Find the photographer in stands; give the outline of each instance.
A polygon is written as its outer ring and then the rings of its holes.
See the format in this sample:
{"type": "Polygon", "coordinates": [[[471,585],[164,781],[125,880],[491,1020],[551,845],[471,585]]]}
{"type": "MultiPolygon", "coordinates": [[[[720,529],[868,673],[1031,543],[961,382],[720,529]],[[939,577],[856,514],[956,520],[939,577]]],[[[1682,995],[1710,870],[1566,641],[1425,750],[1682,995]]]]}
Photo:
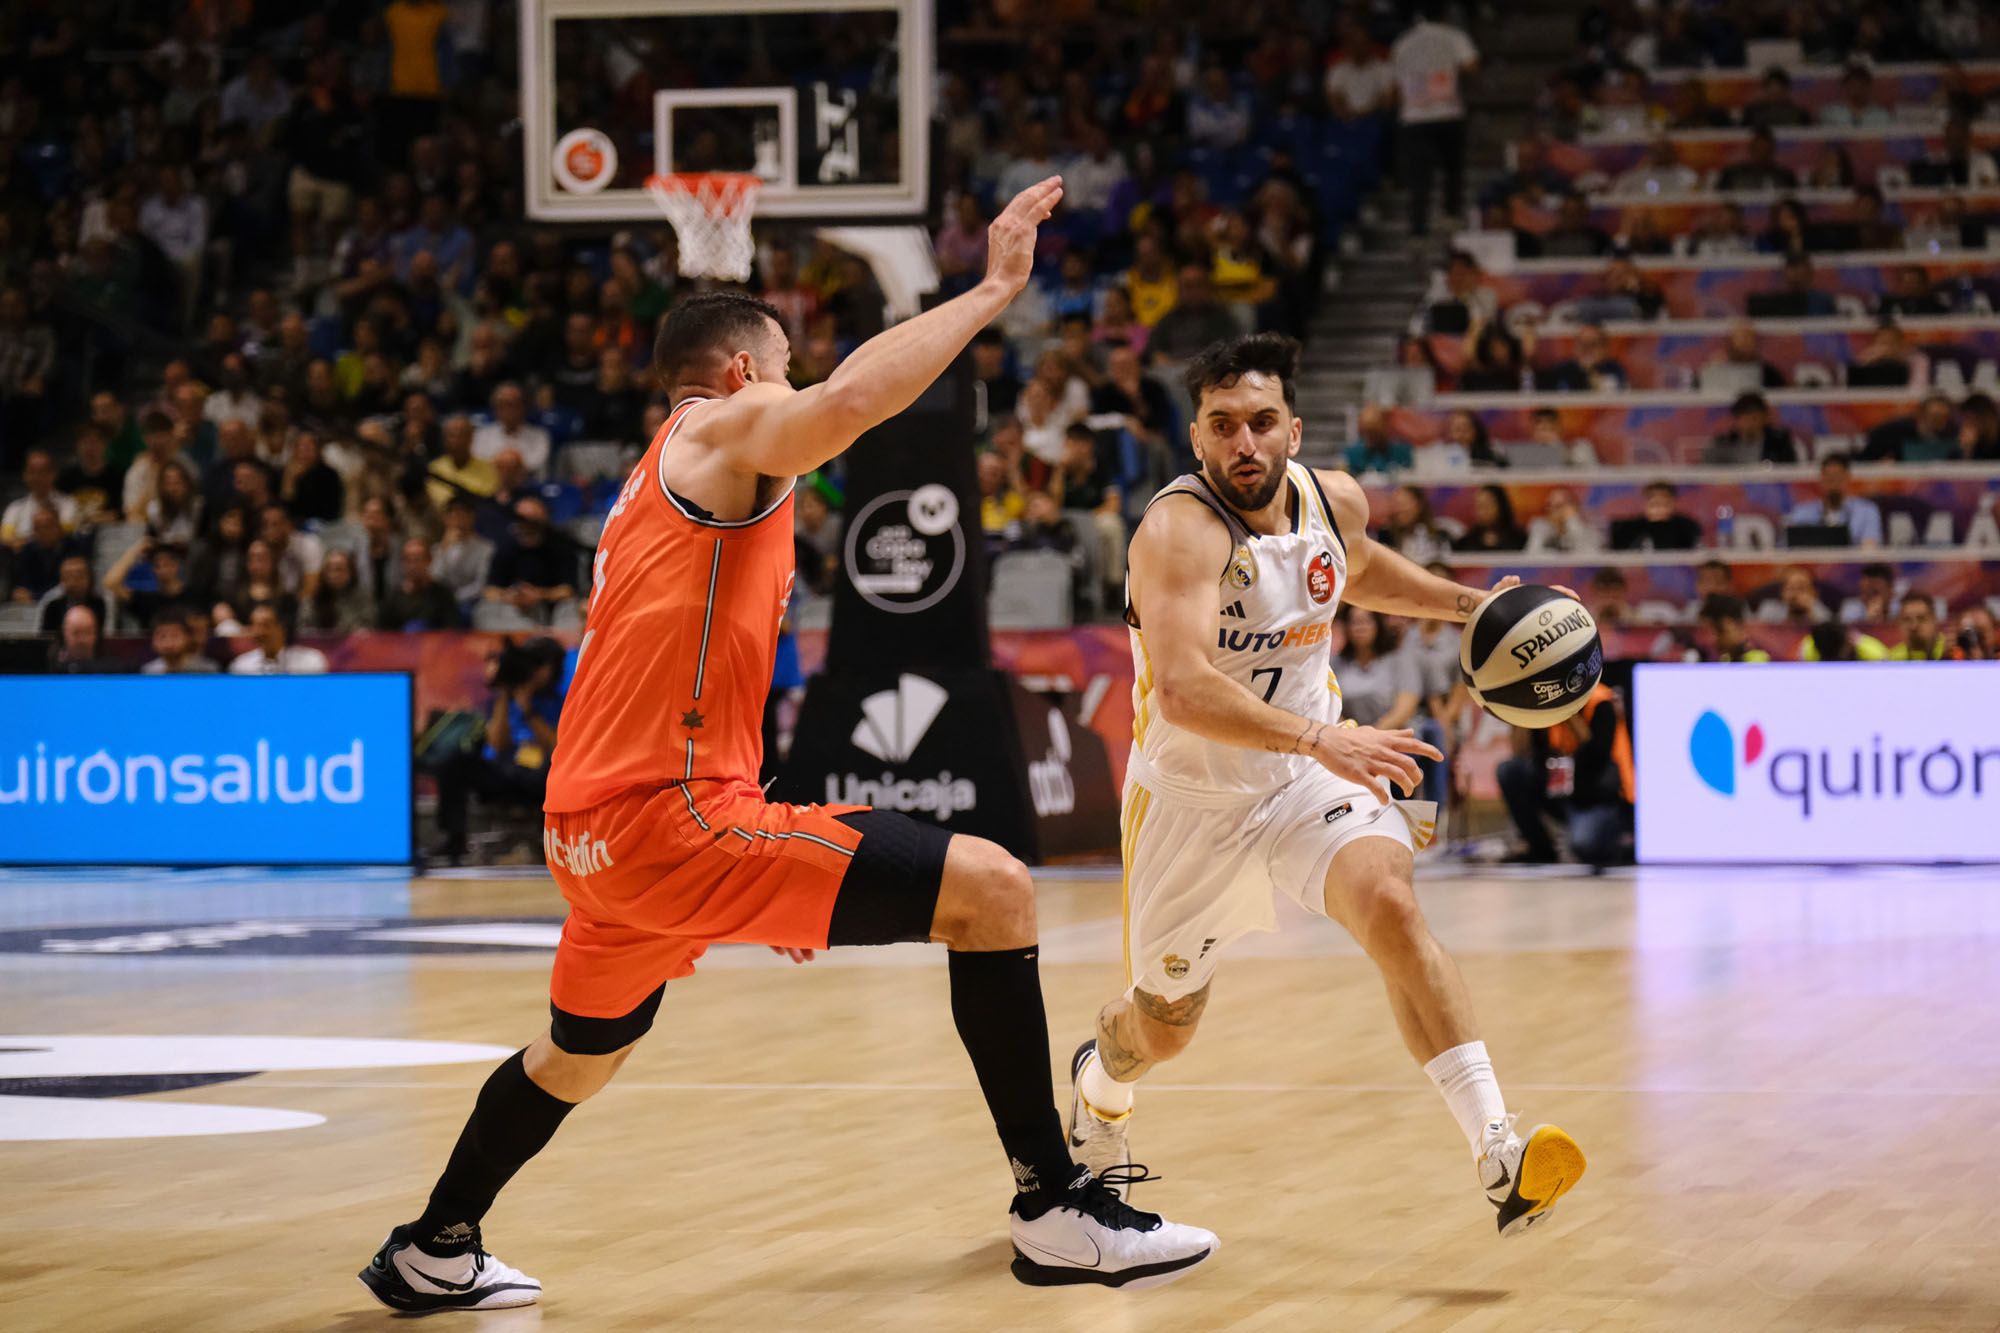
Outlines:
{"type": "Polygon", "coordinates": [[[563,647],[550,638],[538,637],[519,644],[509,643],[488,662],[492,692],[482,746],[457,753],[437,769],[438,816],[442,837],[435,856],[456,864],[467,851],[468,805],[471,794],[532,807],[538,811],[546,793],[548,767],[563,699],[563,647]]]}

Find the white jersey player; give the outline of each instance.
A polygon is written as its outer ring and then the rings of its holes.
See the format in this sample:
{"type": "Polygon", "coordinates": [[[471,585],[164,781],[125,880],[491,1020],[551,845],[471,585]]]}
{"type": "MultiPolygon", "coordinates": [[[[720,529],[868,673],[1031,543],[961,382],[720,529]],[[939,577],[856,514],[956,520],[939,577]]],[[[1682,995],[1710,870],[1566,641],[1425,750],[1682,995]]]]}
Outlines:
{"type": "Polygon", "coordinates": [[[1486,595],[1433,575],[1366,536],[1367,497],[1348,474],[1316,472],[1295,463],[1303,426],[1294,411],[1297,343],[1278,334],[1258,334],[1211,346],[1191,363],[1186,380],[1196,409],[1190,439],[1201,468],[1162,488],[1131,542],[1128,613],[1135,658],[1135,730],[1123,805],[1126,991],[1100,1012],[1096,1033],[1074,1055],[1071,1148],[1096,1171],[1125,1163],[1136,1080],[1190,1043],[1220,958],[1241,935],[1275,928],[1274,892],[1346,927],[1382,972],[1402,1036],[1465,1132],[1503,1237],[1537,1224],[1584,1170],[1584,1156],[1565,1132],[1544,1124],[1518,1133],[1502,1098],[1457,968],[1429,932],[1411,886],[1413,853],[1432,837],[1435,806],[1395,799],[1420,781],[1414,757],[1441,758],[1409,730],[1385,731],[1343,723],[1330,653],[1336,607],[1343,601],[1389,614],[1464,622],[1486,595]]]}

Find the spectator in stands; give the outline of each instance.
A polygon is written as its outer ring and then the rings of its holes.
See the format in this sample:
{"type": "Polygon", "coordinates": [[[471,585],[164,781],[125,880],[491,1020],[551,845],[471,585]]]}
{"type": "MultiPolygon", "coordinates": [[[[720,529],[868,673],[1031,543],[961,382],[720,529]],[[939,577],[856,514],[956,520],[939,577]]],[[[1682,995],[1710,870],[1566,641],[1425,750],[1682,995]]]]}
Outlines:
{"type": "Polygon", "coordinates": [[[1695,257],[1716,258],[1752,253],[1756,248],[1756,240],[1749,229],[1741,206],[1733,201],[1724,203],[1710,213],[1692,234],[1690,248],[1695,257]]]}
{"type": "Polygon", "coordinates": [[[1829,619],[1832,613],[1820,598],[1817,584],[1810,572],[1799,566],[1789,566],[1781,576],[1776,597],[1767,597],[1757,608],[1758,619],[1767,623],[1784,623],[1799,626],[1810,626],[1829,619]]]}
{"type": "Polygon", "coordinates": [[[1764,75],[1760,96],[1743,107],[1741,116],[1744,126],[1762,130],[1806,126],[1812,123],[1811,114],[1793,99],[1791,77],[1782,67],[1771,67],[1764,75]]]}
{"type": "Polygon", "coordinates": [[[1442,202],[1445,215],[1453,220],[1463,215],[1463,181],[1465,150],[1465,112],[1460,83],[1478,69],[1478,50],[1462,30],[1437,20],[1437,0],[1418,0],[1419,21],[1401,35],[1390,50],[1399,93],[1398,106],[1402,129],[1398,160],[1410,201],[1410,234],[1419,243],[1428,237],[1433,177],[1442,177],[1442,202]]]}
{"type": "Polygon", "coordinates": [[[1973,146],[1970,121],[1955,116],[1948,119],[1944,129],[1942,148],[1940,154],[1910,164],[1909,173],[1912,185],[1920,187],[1963,187],[1973,184],[1977,175],[1991,180],[1996,172],[1991,154],[1973,146]]]}
{"type": "Polygon", "coordinates": [[[1395,72],[1382,49],[1372,38],[1365,23],[1350,15],[1340,24],[1340,43],[1326,71],[1323,84],[1328,111],[1338,119],[1351,122],[1387,111],[1393,105],[1396,89],[1395,72]]]}
{"type": "Polygon", "coordinates": [[[1357,416],[1357,440],[1344,450],[1344,465],[1354,475],[1377,474],[1391,477],[1414,466],[1414,454],[1408,442],[1396,437],[1391,428],[1388,410],[1376,404],[1363,404],[1357,416]]]}
{"type": "Polygon", "coordinates": [[[219,430],[227,422],[240,422],[246,427],[255,427],[262,409],[262,400],[251,385],[246,363],[240,353],[230,351],[221,358],[217,387],[203,402],[204,417],[219,430]]]}
{"type": "Polygon", "coordinates": [[[1441,461],[1445,470],[1495,468],[1506,468],[1508,461],[1495,451],[1485,424],[1477,415],[1464,409],[1456,409],[1447,415],[1442,446],[1433,446],[1443,451],[1441,461]]]}
{"type": "Polygon", "coordinates": [[[309,598],[317,585],[325,555],[325,547],[316,535],[297,530],[283,504],[269,502],[257,512],[259,538],[269,547],[279,583],[286,594],[299,598],[309,598]]]}
{"type": "Polygon", "coordinates": [[[1799,460],[1799,448],[1789,430],[1773,421],[1769,403],[1761,393],[1749,392],[1741,395],[1732,403],[1730,428],[1716,435],[1704,452],[1702,462],[1706,464],[1746,464],[1760,462],[1791,463],[1799,460]]]}
{"type": "Polygon", "coordinates": [[[1893,616],[1895,573],[1892,567],[1880,562],[1872,562],[1863,566],[1859,574],[1857,595],[1844,600],[1839,609],[1839,617],[1843,622],[1878,624],[1887,623],[1893,616]]]}
{"type": "Polygon", "coordinates": [[[467,851],[469,797],[476,792],[484,798],[510,801],[539,810],[546,794],[549,759],[557,743],[557,726],[564,695],[563,668],[564,649],[552,640],[540,637],[519,645],[509,644],[489,663],[489,679],[493,692],[482,750],[461,756],[438,771],[438,816],[443,837],[435,855],[456,863],[467,851]]]}
{"type": "MultiPolygon", "coordinates": [[[[1208,64],[1202,71],[1198,88],[1187,97],[1185,107],[1187,139],[1193,147],[1224,152],[1243,144],[1249,136],[1253,110],[1248,94],[1232,87],[1228,73],[1220,62],[1208,64]]],[[[1000,197],[1011,197],[1003,180],[1000,197]]]]}
{"type": "Polygon", "coordinates": [[[442,453],[428,464],[429,489],[433,505],[442,508],[456,495],[467,495],[479,499],[493,497],[499,486],[498,474],[492,461],[475,455],[473,447],[475,432],[471,419],[461,413],[445,418],[442,429],[442,453]]]}
{"type": "Polygon", "coordinates": [[[1202,266],[1190,264],[1180,270],[1177,302],[1153,327],[1149,348],[1158,356],[1175,363],[1186,361],[1214,342],[1235,336],[1242,330],[1235,317],[1216,301],[1209,271],[1202,266]]]}
{"type": "Polygon", "coordinates": [[[260,145],[267,142],[274,128],[291,109],[291,91],[279,76],[275,60],[269,52],[254,50],[248,56],[243,72],[222,88],[220,110],[222,123],[244,125],[260,145]]]}
{"type": "Polygon", "coordinates": [[[1416,563],[1427,564],[1434,562],[1450,551],[1452,543],[1449,536],[1436,520],[1427,493],[1415,485],[1397,486],[1390,494],[1387,523],[1375,534],[1376,539],[1416,563]]]}
{"type": "Polygon", "coordinates": [[[834,511],[828,492],[831,484],[822,476],[805,479],[797,493],[794,530],[795,560],[803,589],[819,596],[831,594],[837,584],[842,554],[841,540],[843,533],[841,516],[834,511]]]}
{"type": "Polygon", "coordinates": [[[1961,422],[1958,439],[1958,454],[1950,461],[1969,462],[2000,462],[2000,411],[1993,399],[1982,393],[1969,394],[1960,405],[1961,422]]]}
{"type": "Polygon", "coordinates": [[[1664,258],[1675,254],[1675,238],[1664,232],[1655,212],[1641,211],[1630,217],[1626,231],[1617,239],[1616,246],[1619,251],[1634,257],[1664,258]]]}
{"type": "Polygon", "coordinates": [[[1143,357],[1151,330],[1134,317],[1127,291],[1121,286],[1114,285],[1104,288],[1098,316],[1091,328],[1092,341],[1100,346],[1126,344],[1143,357]]]}
{"type": "Polygon", "coordinates": [[[486,587],[495,552],[493,544],[476,531],[474,503],[462,495],[453,495],[443,507],[443,535],[433,555],[432,572],[434,579],[446,587],[462,607],[479,600],[486,587]]]}
{"type": "Polygon", "coordinates": [[[1718,190],[1747,192],[1797,189],[1798,177],[1792,169],[1777,161],[1775,140],[1769,129],[1760,127],[1751,136],[1744,159],[1722,169],[1716,177],[1715,186],[1718,190]]]}
{"type": "Polygon", "coordinates": [[[1824,620],[1810,626],[1806,636],[1800,643],[1797,656],[1799,661],[1886,661],[1890,653],[1887,646],[1874,637],[1855,630],[1850,626],[1834,620],[1824,620]]]}
{"type": "Polygon", "coordinates": [[[1139,233],[1134,244],[1134,263],[1123,276],[1121,284],[1130,300],[1133,313],[1137,321],[1156,331],[1161,321],[1175,308],[1180,298],[1178,276],[1158,235],[1150,231],[1139,233]]]}
{"type": "Polygon", "coordinates": [[[1880,546],[1883,536],[1881,512],[1874,502],[1853,494],[1850,462],[1845,454],[1830,454],[1822,460],[1820,466],[1820,499],[1799,502],[1787,515],[1787,527],[1821,527],[1847,530],[1849,545],[1866,548],[1880,546]]]}
{"type": "Polygon", "coordinates": [[[1471,353],[1459,378],[1458,390],[1465,393],[1521,392],[1532,383],[1532,373],[1525,365],[1520,344],[1498,323],[1484,327],[1472,344],[1471,353]]]}
{"type": "Polygon", "coordinates": [[[158,485],[153,496],[148,502],[143,515],[149,532],[159,539],[184,546],[190,544],[201,530],[202,499],[196,490],[191,469],[174,460],[170,460],[160,468],[158,485]]]}
{"type": "Polygon", "coordinates": [[[58,643],[51,657],[51,670],[59,674],[110,674],[124,670],[123,664],[102,656],[102,620],[97,611],[87,604],[77,604],[67,608],[60,617],[58,643]]]}
{"type": "Polygon", "coordinates": [[[1423,683],[1415,659],[1401,650],[1401,631],[1372,610],[1343,603],[1336,615],[1343,628],[1342,646],[1332,662],[1339,685],[1341,716],[1363,726],[1392,730],[1408,726],[1416,714],[1423,698],[1423,683]]]}
{"type": "Polygon", "coordinates": [[[92,421],[77,427],[75,455],[57,476],[54,489],[71,497],[77,508],[77,524],[88,529],[116,519],[122,501],[124,469],[110,460],[108,439],[103,430],[92,421]]]}
{"type": "Polygon", "coordinates": [[[1821,247],[1829,249],[1857,251],[1891,251],[1903,248],[1905,241],[1903,228],[1888,218],[1886,203],[1880,189],[1872,185],[1862,185],[1853,191],[1852,221],[1844,225],[1822,229],[1821,247]]]}
{"type": "Polygon", "coordinates": [[[1929,595],[1913,591],[1903,596],[1898,617],[1904,640],[1889,651],[1888,660],[1905,661],[1931,661],[1945,659],[1949,646],[1940,630],[1934,601],[1929,595]]]}
{"type": "Polygon", "coordinates": [[[1820,146],[1802,182],[1807,189],[1851,191],[1855,184],[1855,174],[1851,159],[1845,148],[1835,142],[1820,146]]]}
{"type": "Polygon", "coordinates": [[[1154,459],[1177,458],[1188,450],[1183,442],[1173,438],[1174,408],[1166,387],[1144,373],[1138,348],[1113,342],[1104,346],[1105,371],[1100,382],[1091,391],[1089,409],[1093,418],[1116,414],[1123,429],[1144,452],[1143,457],[1154,459]]]}
{"type": "Polygon", "coordinates": [[[981,504],[981,525],[989,556],[1012,547],[1018,537],[1026,507],[1026,499],[1005,458],[996,449],[980,453],[977,462],[977,480],[981,504]]]}
{"type": "Polygon", "coordinates": [[[115,561],[102,580],[102,591],[119,607],[121,624],[149,625],[163,606],[184,604],[195,595],[187,579],[186,547],[146,535],[135,542],[115,561]],[[142,559],[148,567],[135,586],[132,577],[142,559]]]}
{"type": "Polygon", "coordinates": [[[1097,435],[1085,423],[1077,422],[1067,430],[1062,461],[1051,477],[1051,488],[1062,509],[1070,515],[1079,533],[1087,526],[1096,543],[1094,566],[1109,589],[1123,585],[1127,537],[1122,512],[1122,495],[1097,435]]]}
{"type": "Polygon", "coordinates": [[[1934,287],[1924,266],[1912,264],[1898,269],[1894,278],[1892,291],[1881,299],[1876,313],[1885,318],[1903,318],[1952,314],[1952,304],[1949,298],[1934,287]]]}
{"type": "Polygon", "coordinates": [[[10,567],[7,571],[12,580],[11,599],[17,602],[37,602],[58,585],[63,560],[80,549],[80,543],[63,533],[58,515],[51,507],[37,507],[30,516],[27,541],[12,549],[10,567]]]}
{"type": "Polygon", "coordinates": [[[1638,516],[1614,520],[1611,526],[1611,549],[1622,551],[1683,551],[1696,549],[1701,545],[1703,533],[1699,522],[1678,510],[1676,489],[1671,483],[1657,480],[1647,484],[1643,491],[1642,511],[1638,516]]]}
{"type": "Polygon", "coordinates": [[[1621,627],[1631,624],[1634,618],[1629,599],[1629,587],[1623,571],[1614,566],[1601,566],[1593,572],[1586,591],[1585,604],[1600,627],[1621,627]]]}
{"type": "Polygon", "coordinates": [[[145,448],[127,469],[124,480],[121,508],[126,515],[142,518],[155,494],[161,468],[169,462],[178,461],[192,476],[194,463],[182,449],[174,420],[162,411],[150,410],[140,419],[145,448]]]}
{"type": "Polygon", "coordinates": [[[1035,470],[1036,478],[1045,477],[1047,472],[1060,464],[1067,430],[1080,418],[1071,405],[1058,399],[1057,392],[1051,388],[1051,378],[1039,374],[1024,386],[1016,414],[1027,450],[1039,465],[1035,470]]]}
{"type": "Polygon", "coordinates": [[[1706,660],[1722,662],[1767,663],[1772,660],[1770,654],[1750,642],[1747,626],[1747,611],[1741,598],[1729,594],[1717,594],[1707,597],[1700,606],[1699,624],[1710,635],[1713,646],[1706,660]]]}
{"type": "Polygon", "coordinates": [[[345,513],[345,487],[342,478],[322,457],[318,437],[310,432],[299,432],[293,439],[290,459],[279,482],[279,498],[295,520],[301,523],[338,521],[345,513]]]}
{"type": "Polygon", "coordinates": [[[1996,630],[1995,616],[1987,607],[1981,605],[1967,609],[1962,616],[1949,656],[1954,660],[1992,660],[2000,655],[2000,630],[1996,630]]]}
{"type": "Polygon", "coordinates": [[[1691,618],[1698,615],[1700,605],[1708,596],[1733,593],[1734,579],[1732,568],[1726,560],[1710,557],[1695,568],[1695,599],[1689,610],[1691,618]]]}
{"type": "Polygon", "coordinates": [[[185,607],[169,604],[156,611],[151,620],[151,642],[155,656],[139,668],[140,674],[215,674],[221,669],[216,662],[201,652],[201,645],[194,637],[185,607]]]}
{"type": "MultiPolygon", "coordinates": [[[[1109,207],[1113,198],[1130,180],[1131,173],[1123,152],[1112,140],[1105,126],[1093,121],[1083,127],[1078,143],[1078,151],[1067,160],[1064,169],[1064,198],[1068,207],[1081,214],[1102,216],[1109,207]]],[[[983,251],[979,261],[979,272],[984,271],[983,251]]]]}
{"type": "Polygon", "coordinates": [[[216,510],[234,500],[240,491],[235,481],[237,465],[248,462],[262,474],[262,488],[252,482],[252,488],[260,497],[269,492],[270,474],[257,454],[257,437],[239,421],[223,422],[217,431],[217,455],[200,477],[201,493],[205,512],[216,510]]]}
{"type": "Polygon", "coordinates": [[[1598,462],[1594,446],[1588,437],[1568,438],[1562,426],[1560,414],[1555,408],[1536,408],[1531,414],[1530,443],[1540,448],[1544,455],[1552,453],[1559,457],[1562,464],[1583,469],[1595,468],[1598,462]]]}
{"type": "Polygon", "coordinates": [[[376,620],[376,611],[373,599],[357,575],[354,555],[342,546],[326,551],[320,579],[312,595],[301,599],[298,624],[302,633],[341,634],[373,628],[376,620]]]}
{"type": "Polygon", "coordinates": [[[57,489],[57,474],[53,457],[47,450],[38,448],[26,452],[21,478],[26,487],[26,494],[10,503],[0,515],[0,543],[16,547],[25,544],[29,538],[34,512],[43,508],[54,509],[63,530],[68,533],[78,527],[80,512],[75,499],[57,489]]]}
{"type": "Polygon", "coordinates": [[[1738,366],[1753,369],[1762,388],[1783,388],[1787,382],[1778,368],[1763,357],[1756,324],[1745,316],[1730,321],[1722,349],[1709,359],[1707,367],[1738,366]]]}
{"type": "Polygon", "coordinates": [[[1520,551],[1526,546],[1526,535],[1517,522],[1509,495],[1503,487],[1489,484],[1479,488],[1475,494],[1473,504],[1474,521],[1452,545],[1459,551],[1520,551]]]}
{"type": "Polygon", "coordinates": [[[248,609],[258,601],[271,601],[281,606],[284,614],[290,615],[296,605],[297,598],[286,591],[279,579],[277,563],[269,544],[256,538],[245,545],[233,579],[212,585],[216,600],[213,615],[218,633],[231,636],[247,633],[248,609]]]}
{"type": "Polygon", "coordinates": [[[575,555],[553,541],[546,507],[538,497],[524,496],[515,501],[509,539],[494,556],[483,596],[486,601],[509,604],[534,622],[549,623],[575,596],[575,555]]]}
{"type": "Polygon", "coordinates": [[[1566,488],[1558,487],[1550,490],[1544,504],[1544,513],[1529,521],[1526,551],[1533,554],[1589,554],[1599,550],[1602,540],[1599,533],[1577,505],[1574,495],[1566,488]]]}
{"type": "Polygon", "coordinates": [[[1829,127],[1874,129],[1890,127],[1895,121],[1891,111],[1876,100],[1873,76],[1868,66],[1854,63],[1842,75],[1840,86],[1840,99],[1823,107],[1820,113],[1820,123],[1829,127]]]}
{"type": "Polygon", "coordinates": [[[1772,208],[1767,229],[1758,242],[1757,249],[1762,252],[1784,255],[1809,253],[1814,247],[1812,229],[1805,209],[1794,197],[1781,200],[1772,208]]]}
{"type": "MultiPolygon", "coordinates": [[[[1728,128],[1733,124],[1728,112],[1711,104],[1705,82],[1699,78],[1685,78],[1673,85],[1672,101],[1668,113],[1668,127],[1674,130],[1698,130],[1728,128]]],[[[1664,67],[1674,64],[1702,64],[1699,54],[1692,60],[1668,61],[1663,48],[1659,63],[1664,67]]],[[[1684,19],[1685,15],[1669,16],[1684,19]]]]}
{"type": "Polygon", "coordinates": [[[1499,315],[1498,295],[1485,282],[1485,276],[1476,259],[1468,252],[1454,249],[1448,258],[1444,274],[1443,291],[1433,298],[1426,315],[1426,331],[1439,334],[1461,334],[1474,340],[1482,330],[1496,322],[1499,315]]]}
{"type": "Polygon", "coordinates": [[[1542,254],[1548,258],[1593,258],[1605,256],[1613,250],[1611,236],[1592,221],[1589,202],[1581,192],[1572,191],[1563,196],[1555,226],[1542,237],[1542,254]]]}
{"type": "Polygon", "coordinates": [[[1839,314],[1833,296],[1814,287],[1813,263],[1808,255],[1795,251],[1784,257],[1779,284],[1773,291],[1754,295],[1750,298],[1750,315],[1766,318],[1827,318],[1839,314]]]}
{"type": "Polygon", "coordinates": [[[650,443],[651,437],[639,433],[639,424],[651,395],[633,374],[629,356],[620,346],[606,345],[597,352],[594,388],[584,407],[584,427],[589,438],[608,441],[650,443]]]}
{"type": "Polygon", "coordinates": [[[276,603],[266,600],[251,604],[246,630],[254,646],[231,661],[228,672],[235,675],[303,675],[324,674],[329,669],[326,657],[318,649],[291,643],[290,627],[284,610],[276,603]]]}
{"type": "Polygon", "coordinates": [[[1595,687],[1579,713],[1552,728],[1529,732],[1527,752],[1504,761],[1498,768],[1498,783],[1524,848],[1507,859],[1515,863],[1543,864],[1559,860],[1545,820],[1553,816],[1563,820],[1573,856],[1582,863],[1602,867],[1625,859],[1624,839],[1632,824],[1634,792],[1631,738],[1616,691],[1601,683],[1595,687]]]}
{"type": "Polygon", "coordinates": [[[399,580],[378,602],[376,628],[393,631],[460,629],[464,623],[460,609],[450,590],[434,578],[432,571],[434,556],[429,543],[420,538],[409,538],[402,547],[399,580]]]}
{"type": "Polygon", "coordinates": [[[1615,256],[1607,266],[1598,291],[1577,301],[1572,317],[1583,322],[1609,323],[1614,321],[1649,320],[1659,317],[1665,307],[1665,298],[1659,287],[1643,277],[1637,266],[1629,257],[1615,256]]]}
{"type": "Polygon", "coordinates": [[[550,458],[551,444],[549,433],[540,426],[528,421],[526,395],[518,384],[507,382],[495,389],[491,400],[493,420],[474,431],[473,455],[492,462],[505,448],[514,450],[529,473],[537,477],[545,475],[550,458]]]}
{"type": "Polygon", "coordinates": [[[1043,120],[1030,120],[1020,128],[1016,153],[1000,171],[995,190],[996,198],[1010,199],[1024,189],[1061,171],[1050,150],[1050,126],[1043,120]]]}
{"type": "MultiPolygon", "coordinates": [[[[1608,340],[1601,324],[1584,324],[1575,335],[1572,355],[1535,375],[1536,388],[1546,391],[1593,392],[1617,392],[1629,387],[1627,370],[1610,352],[1608,340]]],[[[1531,356],[1535,343],[1535,333],[1530,327],[1522,334],[1526,349],[1531,356]]]]}
{"type": "Polygon", "coordinates": [[[1886,387],[1924,389],[1929,379],[1929,361],[1924,354],[1913,349],[1900,325],[1892,321],[1883,321],[1867,345],[1847,368],[1847,382],[1850,387],[1886,387]]]}
{"type": "Polygon", "coordinates": [[[44,319],[34,317],[26,290],[16,285],[0,288],[0,467],[6,467],[11,457],[18,455],[42,431],[57,348],[54,330],[44,319]]]}
{"type": "Polygon", "coordinates": [[[1664,132],[1650,139],[1645,160],[1620,174],[1613,183],[1612,192],[1619,195],[1677,195],[1697,191],[1702,184],[1699,171],[1679,162],[1673,140],[1664,132]]]}
{"type": "Polygon", "coordinates": [[[94,588],[89,556],[73,551],[61,557],[56,585],[41,597],[39,632],[53,635],[62,629],[65,615],[72,609],[82,607],[91,611],[95,626],[101,629],[109,618],[109,607],[106,598],[94,588]]]}

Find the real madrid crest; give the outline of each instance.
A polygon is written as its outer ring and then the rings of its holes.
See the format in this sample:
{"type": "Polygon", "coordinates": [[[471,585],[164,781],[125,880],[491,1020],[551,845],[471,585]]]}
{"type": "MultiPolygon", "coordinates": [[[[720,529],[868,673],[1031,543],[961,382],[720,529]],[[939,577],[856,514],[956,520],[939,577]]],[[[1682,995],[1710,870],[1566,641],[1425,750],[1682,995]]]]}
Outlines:
{"type": "Polygon", "coordinates": [[[1247,591],[1256,584],[1258,575],[1255,561],[1248,545],[1237,545],[1233,552],[1223,578],[1224,584],[1238,591],[1247,591]]]}

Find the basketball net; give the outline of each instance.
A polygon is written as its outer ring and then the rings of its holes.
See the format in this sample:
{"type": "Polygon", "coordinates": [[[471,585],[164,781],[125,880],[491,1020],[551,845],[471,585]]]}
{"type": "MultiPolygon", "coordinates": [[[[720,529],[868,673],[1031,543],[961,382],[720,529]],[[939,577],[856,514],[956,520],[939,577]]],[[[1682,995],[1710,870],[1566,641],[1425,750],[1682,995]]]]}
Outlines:
{"type": "Polygon", "coordinates": [[[713,278],[741,282],[751,277],[755,255],[751,224],[756,197],[763,183],[757,176],[745,173],[678,173],[648,177],[646,188],[675,231],[678,243],[678,271],[682,276],[713,278]]]}

